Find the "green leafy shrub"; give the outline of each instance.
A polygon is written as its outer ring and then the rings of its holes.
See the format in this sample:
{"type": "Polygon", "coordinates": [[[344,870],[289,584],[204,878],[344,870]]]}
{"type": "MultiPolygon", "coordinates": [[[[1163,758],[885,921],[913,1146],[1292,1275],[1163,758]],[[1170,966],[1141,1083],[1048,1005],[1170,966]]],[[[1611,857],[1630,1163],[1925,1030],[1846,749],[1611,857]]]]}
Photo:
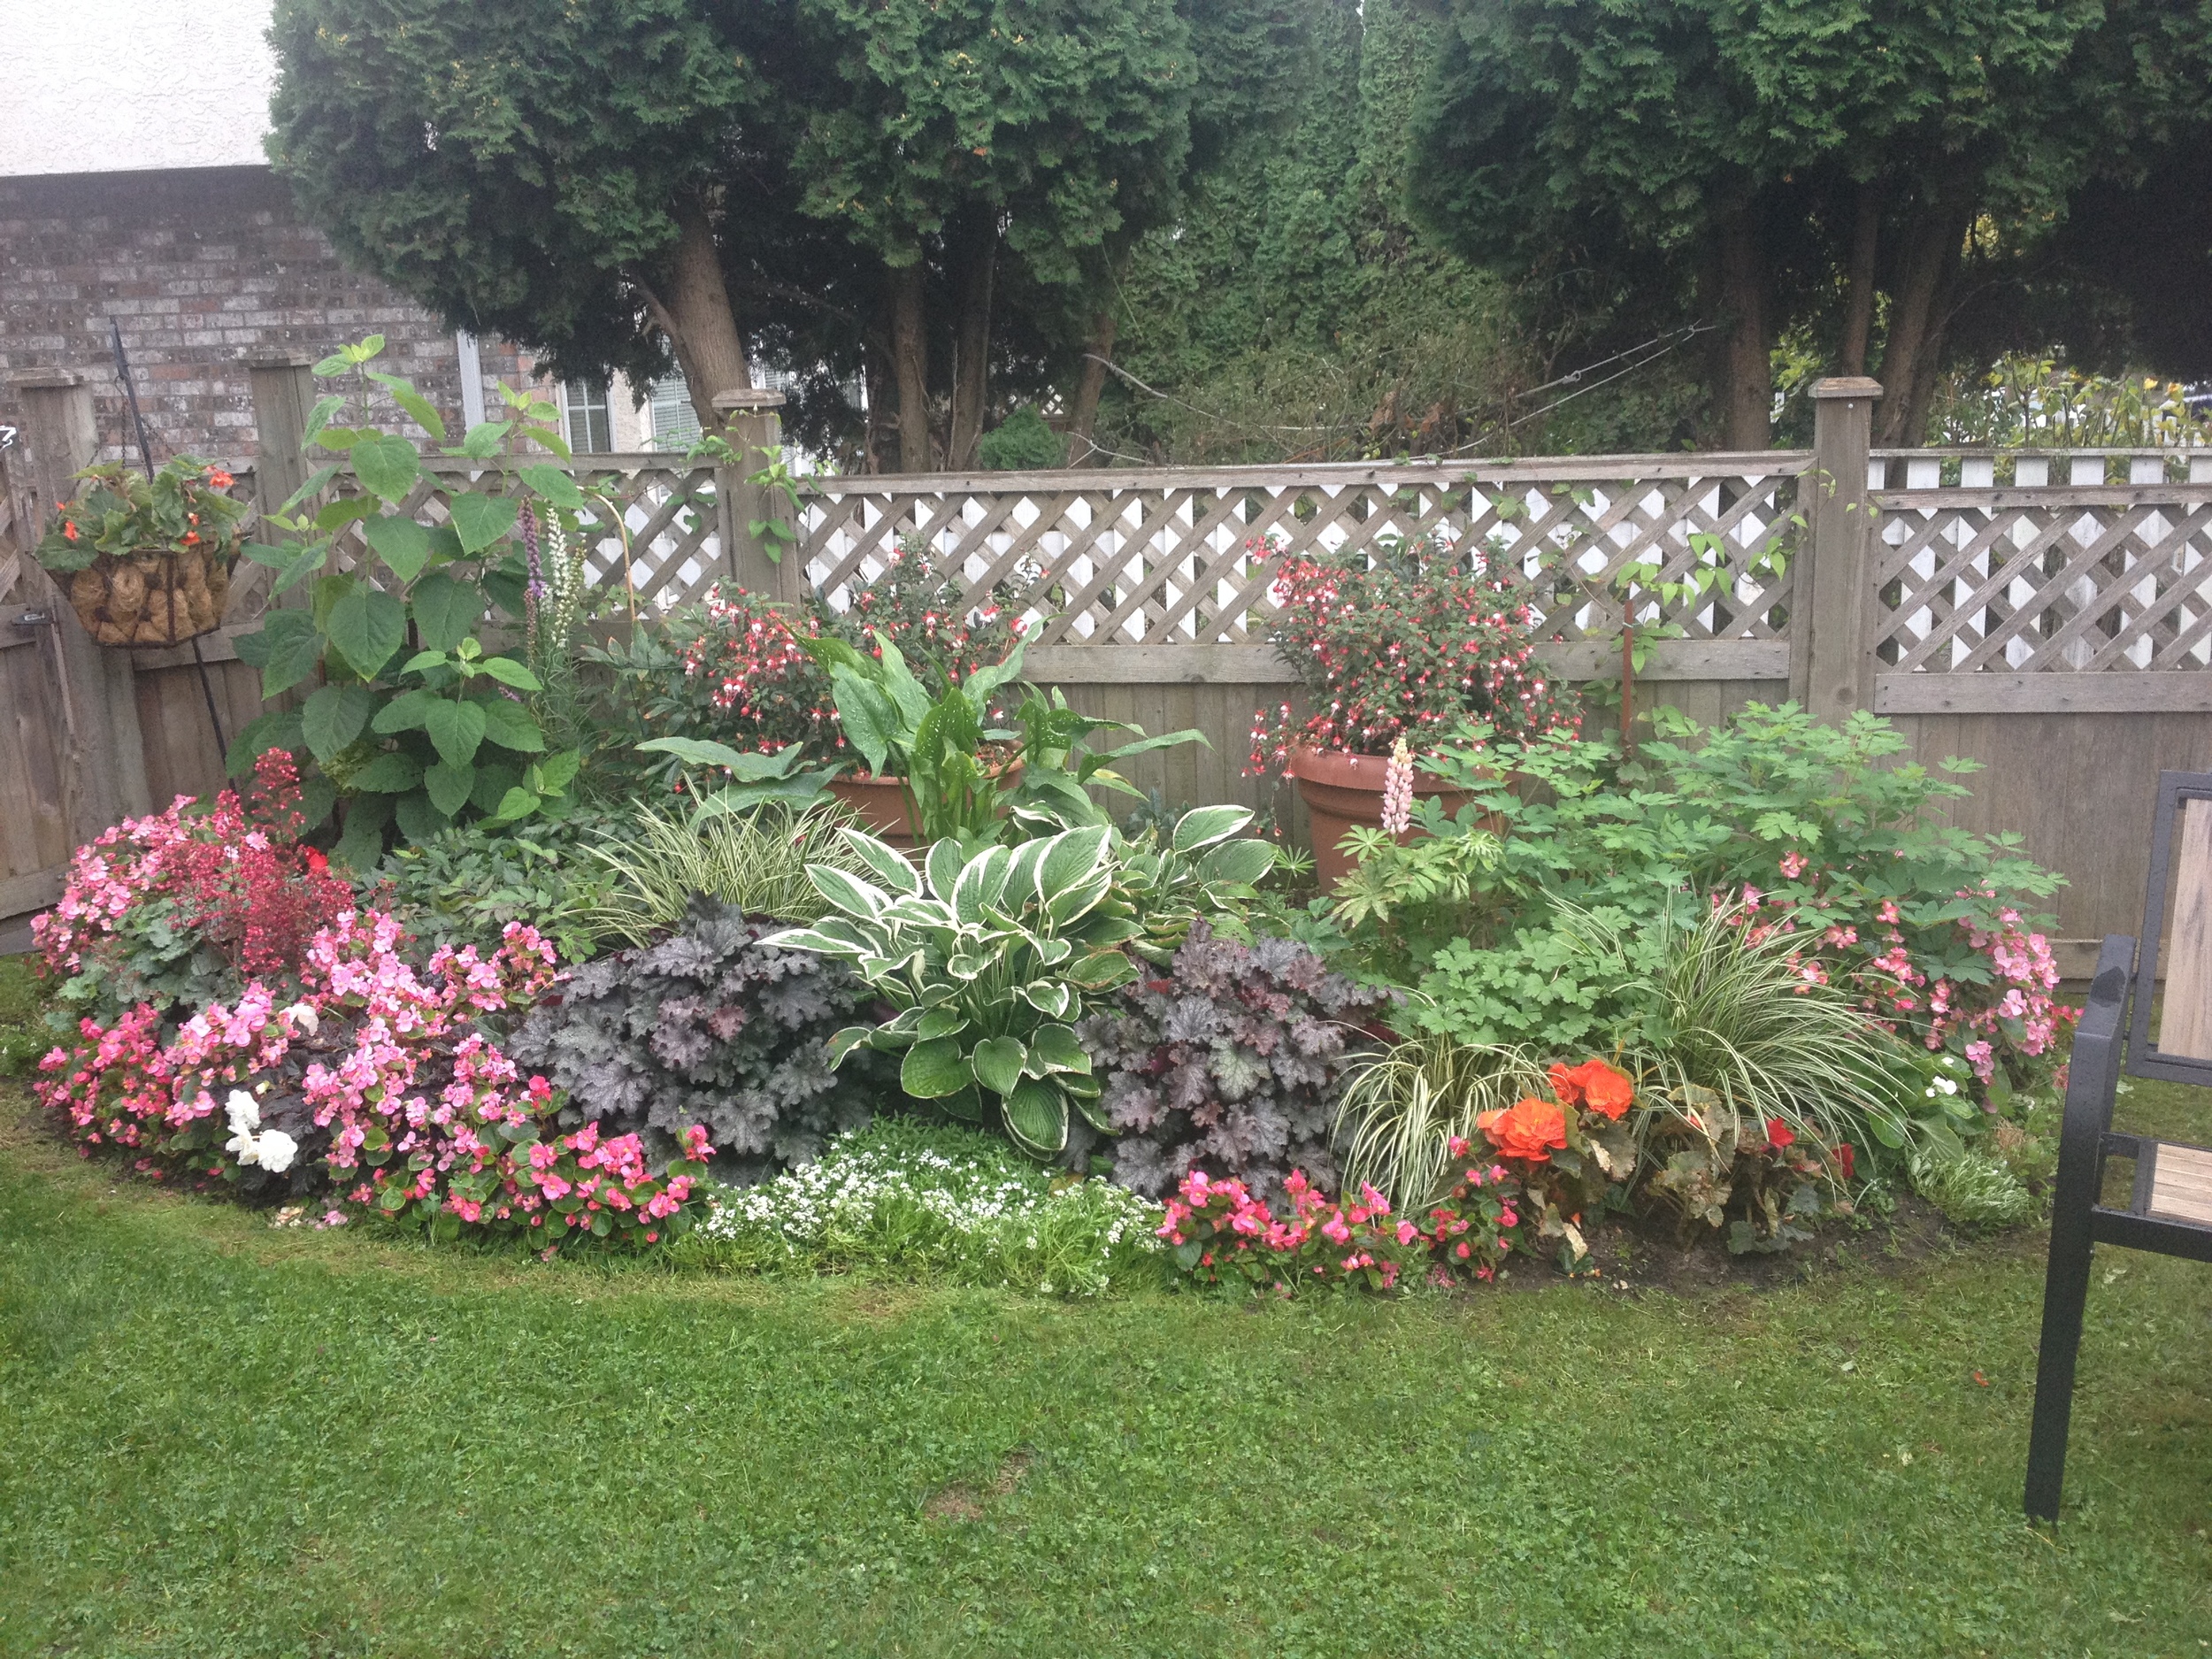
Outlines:
{"type": "Polygon", "coordinates": [[[1215,934],[1202,918],[1164,972],[1133,981],[1083,1022],[1079,1033],[1104,1082],[1102,1107],[1118,1182],[1153,1197],[1166,1197],[1194,1168],[1239,1181],[1263,1202],[1280,1202],[1294,1170],[1322,1187],[1334,1187],[1340,1171],[1329,1141],[1338,1087],[1392,999],[1331,971],[1316,954],[1287,940],[1260,936],[1248,944],[1215,934]]]}
{"type": "Polygon", "coordinates": [[[748,1189],[710,1189],[705,1217],[682,1246],[678,1259],[750,1271],[866,1271],[893,1278],[1019,1288],[1048,1294],[1087,1295],[1164,1279],[1159,1208],[1107,1181],[1056,1175],[1014,1155],[1002,1140],[982,1132],[889,1117],[833,1141],[819,1159],[748,1189]]]}
{"type": "MultiPolygon", "coordinates": [[[[1795,707],[1752,707],[1709,732],[1662,710],[1662,728],[1682,741],[1648,741],[1627,764],[1609,747],[1560,738],[1541,744],[1448,749],[1428,764],[1479,798],[1450,821],[1425,802],[1420,822],[1437,836],[1470,835],[1505,824],[1494,862],[1468,861],[1463,889],[1365,917],[1354,936],[1377,968],[1419,981],[1440,1025],[1469,1041],[1531,1041],[1562,1048],[1596,1040],[1623,1014],[1604,987],[1576,979],[1573,947],[1549,937],[1563,906],[1601,916],[1647,959],[1656,944],[1632,942],[1687,901],[1755,906],[1752,934],[1787,933],[1811,970],[1847,987],[1863,1014],[1918,1043],[1964,1058],[1993,1097],[2033,1079],[2054,1064],[2072,1012],[2051,1000],[2058,973],[2032,903],[2055,892],[2062,879],[2022,856],[2017,835],[1980,836],[1934,820],[1965,788],[1902,758],[1906,741],[1885,721],[1863,713],[1836,727],[1815,722],[1795,707]],[[1492,770],[1503,765],[1521,776],[1511,788],[1492,770]]],[[[1362,874],[1368,887],[1386,887],[1383,875],[1362,874]]],[[[1385,862],[1404,856],[1383,847],[1371,856],[1385,862]]],[[[1945,762],[1947,772],[1970,772],[1968,762],[1945,762]]]]}
{"type": "Polygon", "coordinates": [[[509,922],[525,921],[553,943],[565,961],[587,961],[597,948],[596,914],[603,902],[609,877],[596,853],[628,828],[618,817],[595,806],[558,820],[542,819],[507,829],[479,822],[452,826],[416,844],[396,847],[370,872],[355,879],[364,895],[398,918],[420,948],[434,949],[498,937],[509,922]]]}
{"type": "Polygon", "coordinates": [[[45,1020],[47,983],[39,974],[35,956],[0,956],[0,1077],[27,1076],[54,1045],[54,1034],[45,1020]]]}
{"type": "Polygon", "coordinates": [[[654,1160],[680,1156],[683,1133],[694,1124],[705,1124],[726,1175],[757,1179],[778,1167],[818,1157],[833,1133],[865,1124],[890,1086],[889,1068],[858,1064],[841,1075],[833,1073],[827,1040],[873,999],[857,978],[837,961],[763,942],[772,929],[716,898],[695,898],[680,929],[654,943],[603,956],[580,969],[519,1025],[507,1047],[516,1061],[540,1070],[567,1095],[559,1119],[571,1127],[595,1122],[607,1136],[637,1133],[654,1160]]]}
{"type": "MultiPolygon", "coordinates": [[[[477,632],[493,603],[518,620],[534,611],[527,572],[511,539],[526,495],[553,513],[582,506],[584,495],[569,472],[544,463],[487,472],[482,488],[451,494],[445,525],[425,526],[409,504],[427,473],[415,441],[372,427],[334,424],[350,399],[335,393],[321,398],[307,423],[307,442],[347,459],[319,470],[267,523],[292,538],[283,545],[250,545],[247,557],[275,570],[274,595],[311,579],[311,605],[268,609],[261,630],[238,638],[240,657],[260,669],[265,700],[319,680],[296,707],[264,714],[239,733],[227,762],[234,773],[273,747],[311,756],[347,803],[340,853],[357,870],[374,864],[392,827],[411,842],[471,817],[502,825],[569,809],[580,756],[574,748],[551,754],[538,718],[517,695],[542,692],[542,682],[522,660],[487,649],[477,632]],[[340,565],[336,538],[357,526],[365,549],[349,567],[340,565]],[[341,493],[309,517],[291,517],[294,509],[335,483],[341,493]]],[[[480,423],[447,452],[485,463],[525,440],[568,455],[553,405],[503,387],[512,419],[480,423]]],[[[373,335],[316,365],[325,379],[358,372],[357,396],[381,386],[437,448],[447,437],[442,417],[403,378],[367,369],[385,342],[373,335]]]]}
{"type": "Polygon", "coordinates": [[[978,443],[978,457],[984,469],[1003,471],[1041,471],[1064,466],[1068,442],[1064,435],[1054,431],[1033,405],[1025,404],[1017,408],[999,426],[982,435],[978,443]]]}

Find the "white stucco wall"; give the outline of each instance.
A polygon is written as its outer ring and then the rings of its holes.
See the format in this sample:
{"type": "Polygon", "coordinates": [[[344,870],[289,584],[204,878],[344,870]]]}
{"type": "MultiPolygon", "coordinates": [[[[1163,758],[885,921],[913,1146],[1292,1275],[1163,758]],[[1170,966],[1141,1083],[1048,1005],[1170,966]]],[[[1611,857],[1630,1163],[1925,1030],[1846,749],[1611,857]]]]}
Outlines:
{"type": "Polygon", "coordinates": [[[271,0],[0,0],[0,176],[260,165],[274,68],[266,40],[271,0]]]}

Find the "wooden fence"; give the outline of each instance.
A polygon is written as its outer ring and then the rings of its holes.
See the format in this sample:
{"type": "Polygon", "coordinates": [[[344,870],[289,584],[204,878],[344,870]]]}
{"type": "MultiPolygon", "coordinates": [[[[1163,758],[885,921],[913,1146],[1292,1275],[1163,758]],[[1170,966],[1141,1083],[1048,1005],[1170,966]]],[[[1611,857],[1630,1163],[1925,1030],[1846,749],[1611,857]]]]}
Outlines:
{"type": "MultiPolygon", "coordinates": [[[[1795,697],[1824,718],[1869,708],[1894,718],[1926,761],[1957,754],[1985,764],[1960,822],[2024,831],[2031,853],[2070,874],[2060,932],[2075,941],[2131,925],[2139,897],[2151,784],[2160,767],[2212,765],[2212,457],[2147,451],[2052,454],[1870,450],[1873,382],[1834,380],[1817,387],[1811,450],[1409,464],[826,478],[814,480],[780,565],[741,528],[778,509],[737,470],[651,454],[584,457],[592,574],[665,611],[728,580],[791,600],[812,591],[837,607],[902,548],[960,577],[972,603],[996,597],[1032,623],[1031,670],[1091,711],[1158,730],[1196,726],[1213,745],[1147,757],[1136,776],[1175,801],[1240,800],[1299,816],[1271,782],[1243,773],[1254,712],[1300,697],[1293,671],[1266,641],[1273,611],[1262,559],[1271,550],[1382,550],[1412,538],[1438,538],[1517,578],[1538,619],[1539,658],[1570,680],[1613,676],[1625,566],[1657,562],[1663,582],[1718,566],[1721,579],[1693,599],[1662,602],[1640,587],[1637,621],[1680,630],[1651,649],[1647,695],[1709,722],[1753,702],[1795,697]]],[[[220,769],[196,663],[180,649],[134,654],[111,738],[143,754],[131,796],[57,805],[27,836],[11,822],[0,910],[43,901],[64,827],[216,786],[220,769]]],[[[256,498],[279,501],[305,476],[296,438],[312,396],[303,360],[272,357],[253,366],[260,453],[256,498]]],[[[226,633],[202,641],[227,731],[259,712],[257,685],[227,637],[257,626],[266,585],[242,580],[226,633]]],[[[39,772],[31,733],[52,724],[54,702],[0,652],[13,718],[0,733],[0,789],[39,772]]],[[[17,491],[26,528],[70,447],[73,389],[58,384],[27,403],[39,491],[17,491]]],[[[440,461],[411,503],[427,523],[487,468],[440,461]]],[[[728,398],[733,435],[759,449],[779,442],[768,397],[728,398]]],[[[112,677],[125,653],[97,651],[78,632],[72,649],[112,677]]],[[[50,624],[58,664],[73,621],[50,624]]]]}

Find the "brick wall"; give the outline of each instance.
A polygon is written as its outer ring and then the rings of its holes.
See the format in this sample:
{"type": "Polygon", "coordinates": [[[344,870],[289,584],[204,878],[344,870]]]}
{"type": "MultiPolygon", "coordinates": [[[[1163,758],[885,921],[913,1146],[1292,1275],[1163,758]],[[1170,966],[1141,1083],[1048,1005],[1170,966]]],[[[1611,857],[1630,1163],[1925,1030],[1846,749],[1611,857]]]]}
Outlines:
{"type": "MultiPolygon", "coordinates": [[[[287,188],[265,168],[234,168],[0,179],[0,424],[13,424],[8,376],[23,369],[59,366],[88,373],[95,390],[104,454],[119,454],[128,436],[127,410],[113,365],[108,319],[119,323],[157,460],[179,452],[245,461],[257,447],[245,357],[253,350],[288,347],[322,355],[343,342],[381,332],[388,343],[380,366],[411,378],[457,429],[461,413],[458,348],[451,331],[380,281],[345,268],[324,236],[299,220],[287,188]]],[[[479,349],[485,377],[521,385],[530,365],[503,342],[484,340],[479,349]]],[[[496,390],[486,388],[487,410],[500,407],[496,390]]]]}

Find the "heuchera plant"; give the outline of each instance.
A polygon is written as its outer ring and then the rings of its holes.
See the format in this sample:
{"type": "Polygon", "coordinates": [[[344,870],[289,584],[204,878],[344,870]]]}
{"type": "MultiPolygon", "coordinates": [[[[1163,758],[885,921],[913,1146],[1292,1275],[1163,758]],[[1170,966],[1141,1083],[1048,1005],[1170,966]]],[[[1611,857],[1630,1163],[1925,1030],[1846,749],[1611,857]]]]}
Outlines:
{"type": "Polygon", "coordinates": [[[702,895],[669,938],[601,958],[580,969],[521,1025],[508,1046],[518,1061],[541,1068],[568,1094],[561,1121],[641,1136],[657,1156],[681,1155],[677,1141],[693,1125],[703,1124],[738,1179],[758,1179],[820,1156],[832,1135],[867,1125],[878,1101],[896,1097],[894,1068],[860,1055],[833,1073],[827,1056],[827,1040],[872,1004],[874,996],[845,964],[810,951],[778,949],[760,943],[779,924],[750,921],[733,907],[702,895]]]}
{"type": "Polygon", "coordinates": [[[323,1220],[334,1225],[364,1210],[425,1225],[434,1238],[471,1231],[518,1235],[547,1250],[585,1237],[654,1245],[689,1226],[692,1189],[711,1149],[702,1126],[680,1137],[681,1157],[653,1171],[636,1136],[602,1139],[595,1124],[567,1135],[557,1133],[558,1096],[543,1077],[526,1076],[476,1023],[525,1009],[553,982],[555,954],[532,929],[514,924],[489,958],[469,948],[439,950],[420,973],[402,956],[399,924],[374,910],[346,911],[308,946],[298,1000],[284,1006],[265,984],[250,981],[234,1002],[208,1004],[163,1042],[156,1008],[143,1004],[109,1024],[84,1018],[75,1043],[55,1048],[42,1063],[41,1099],[64,1119],[87,1155],[104,1146],[137,1154],[136,1167],[157,1179],[177,1173],[265,1189],[276,1179],[295,1196],[335,1187],[323,1220]],[[265,1156],[272,1136],[280,1136],[281,1160],[265,1156]]]}
{"type": "Polygon", "coordinates": [[[351,887],[329,873],[324,854],[296,841],[307,822],[290,754],[276,749],[259,756],[247,795],[227,788],[205,810],[181,795],[164,813],[120,823],[74,852],[65,892],[52,910],[33,919],[33,936],[50,971],[62,977],[60,1001],[106,1021],[142,1003],[152,1006],[158,1021],[177,1007],[235,998],[249,981],[264,982],[282,996],[297,987],[297,967],[309,940],[355,902],[351,887]]]}
{"type": "Polygon", "coordinates": [[[1511,586],[1449,544],[1425,540],[1383,548],[1371,563],[1365,552],[1287,557],[1270,544],[1263,551],[1275,564],[1271,598],[1279,610],[1272,641],[1305,681],[1314,713],[1301,722],[1287,703],[1256,717],[1249,768],[1255,772],[1282,769],[1294,746],[1386,757],[1401,736],[1423,752],[1471,719],[1486,724],[1507,741],[1579,730],[1579,715],[1568,692],[1534,664],[1530,637],[1534,618],[1511,586]]]}
{"type": "Polygon", "coordinates": [[[1329,971],[1320,957],[1293,941],[1261,936],[1248,945],[1217,933],[1203,918],[1194,922],[1166,972],[1125,986],[1118,1001],[1083,1021],[1080,1034],[1105,1082],[1101,1104],[1112,1131],[1116,1179],[1141,1194],[1164,1196],[1195,1167],[1216,1170],[1265,1199],[1277,1198],[1295,1170],[1330,1187],[1340,1178],[1329,1138],[1338,1086],[1360,1047],[1362,1033],[1390,1006],[1390,997],[1329,971]]]}

